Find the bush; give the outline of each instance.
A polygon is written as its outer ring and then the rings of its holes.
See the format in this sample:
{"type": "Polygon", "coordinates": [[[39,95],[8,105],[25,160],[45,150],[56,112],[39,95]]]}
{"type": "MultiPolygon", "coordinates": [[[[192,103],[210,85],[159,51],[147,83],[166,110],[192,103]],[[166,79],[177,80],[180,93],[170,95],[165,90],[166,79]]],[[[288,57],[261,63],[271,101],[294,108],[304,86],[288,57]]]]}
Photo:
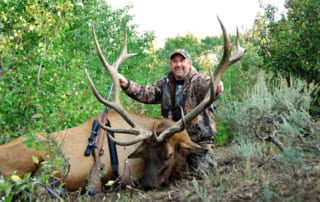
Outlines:
{"type": "Polygon", "coordinates": [[[290,171],[296,174],[298,168],[299,169],[303,164],[303,154],[302,149],[298,147],[298,148],[287,147],[279,157],[279,159],[283,162],[285,169],[290,171]]]}
{"type": "Polygon", "coordinates": [[[265,145],[255,143],[249,139],[244,138],[240,138],[238,142],[238,143],[233,145],[232,148],[236,155],[237,155],[248,160],[258,160],[262,159],[265,155],[266,151],[266,149],[265,145]]]}
{"type": "Polygon", "coordinates": [[[220,120],[228,121],[232,126],[238,135],[249,136],[266,136],[270,135],[276,130],[281,136],[292,137],[302,136],[306,133],[316,135],[315,128],[316,124],[309,113],[310,105],[312,101],[311,94],[320,88],[312,83],[309,84],[297,78],[291,77],[289,81],[286,80],[281,77],[274,81],[266,81],[265,77],[268,76],[261,73],[257,82],[251,91],[249,88],[246,95],[241,101],[232,101],[228,102],[218,111],[217,115],[220,120]]]}
{"type": "MultiPolygon", "coordinates": [[[[291,74],[310,82],[320,83],[320,59],[319,55],[320,43],[320,5],[318,0],[286,0],[284,6],[286,9],[286,13],[279,15],[276,8],[270,5],[263,6],[264,8],[264,16],[260,16],[256,19],[254,28],[251,32],[257,37],[253,39],[253,43],[258,46],[260,50],[260,54],[263,58],[264,66],[265,69],[273,72],[281,74],[288,79],[291,74]]],[[[316,100],[311,109],[314,114],[319,113],[320,109],[320,103],[319,94],[318,92],[316,100]]]]}
{"type": "Polygon", "coordinates": [[[64,154],[61,144],[56,141],[52,135],[47,135],[47,139],[38,139],[36,135],[30,134],[31,135],[26,135],[26,139],[24,143],[27,147],[38,150],[42,151],[45,157],[42,161],[36,156],[32,156],[33,162],[38,165],[41,165],[38,172],[32,174],[28,172],[22,179],[14,173],[10,176],[5,179],[0,176],[0,187],[3,192],[2,194],[4,201],[22,201],[47,200],[48,196],[48,192],[56,198],[61,199],[60,196],[63,190],[63,184],[62,180],[57,176],[65,176],[69,171],[69,164],[67,158],[64,154]]]}

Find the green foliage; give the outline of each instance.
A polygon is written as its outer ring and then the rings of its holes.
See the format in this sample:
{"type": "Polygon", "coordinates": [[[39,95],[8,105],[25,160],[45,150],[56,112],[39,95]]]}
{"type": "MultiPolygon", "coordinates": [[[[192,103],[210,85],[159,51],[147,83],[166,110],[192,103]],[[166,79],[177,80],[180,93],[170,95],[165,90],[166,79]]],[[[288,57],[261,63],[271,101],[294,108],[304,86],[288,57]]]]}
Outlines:
{"type": "Polygon", "coordinates": [[[222,78],[224,85],[224,92],[222,98],[222,104],[230,101],[242,99],[246,94],[247,90],[251,88],[255,84],[257,80],[257,75],[260,70],[259,70],[262,63],[262,58],[258,55],[256,47],[252,46],[252,44],[246,44],[242,46],[246,48],[246,52],[240,62],[233,65],[225,72],[222,78]]]}
{"type": "Polygon", "coordinates": [[[205,201],[209,201],[209,194],[207,188],[204,187],[200,185],[196,179],[194,178],[193,177],[192,184],[194,189],[198,197],[200,197],[201,200],[205,201]]]}
{"type": "Polygon", "coordinates": [[[49,134],[46,139],[39,139],[36,135],[30,134],[32,135],[26,135],[26,139],[24,143],[27,147],[34,149],[39,150],[45,154],[45,159],[40,159],[36,156],[32,156],[32,159],[35,164],[40,164],[40,170],[36,176],[31,176],[31,172],[27,174],[21,178],[14,173],[6,179],[0,178],[0,186],[1,190],[5,190],[4,195],[5,201],[18,200],[24,201],[28,200],[28,201],[40,199],[44,200],[42,197],[46,198],[48,196],[46,191],[50,190],[50,192],[56,194],[57,197],[62,194],[62,189],[63,183],[55,176],[63,176],[68,173],[69,167],[68,161],[64,155],[61,145],[49,134]]]}
{"type": "Polygon", "coordinates": [[[42,183],[40,179],[39,181],[38,179],[31,176],[31,173],[27,173],[22,179],[18,176],[13,174],[10,178],[5,179],[0,177],[0,187],[3,192],[2,191],[1,201],[9,202],[12,201],[21,201],[48,200],[49,196],[47,192],[48,191],[55,194],[55,198],[63,200],[62,199],[56,191],[55,191],[47,184],[42,183]]]}
{"type": "Polygon", "coordinates": [[[266,136],[271,135],[274,131],[278,131],[282,136],[291,137],[302,136],[306,133],[310,133],[310,131],[314,131],[315,122],[309,114],[310,104],[312,100],[311,96],[312,92],[316,91],[319,87],[313,84],[309,84],[299,79],[292,78],[288,81],[280,77],[274,82],[266,82],[261,72],[260,78],[252,90],[247,92],[242,101],[233,101],[226,103],[222,109],[218,111],[217,115],[220,119],[228,121],[239,134],[245,136],[266,136]],[[295,130],[295,134],[291,132],[295,130]]]}
{"type": "Polygon", "coordinates": [[[266,51],[263,52],[264,62],[266,64],[266,68],[283,73],[287,76],[290,74],[294,74],[303,78],[309,81],[320,81],[320,58],[318,57],[320,52],[320,6],[317,0],[287,0],[285,6],[288,11],[286,17],[284,14],[279,21],[275,16],[276,14],[276,9],[270,6],[265,7],[266,13],[264,17],[266,22],[267,39],[266,44],[266,51]]]}
{"type": "Polygon", "coordinates": [[[297,148],[287,147],[279,157],[279,158],[283,163],[285,168],[290,171],[296,174],[298,168],[299,169],[303,164],[303,153],[301,148],[297,148]]]}
{"type": "Polygon", "coordinates": [[[237,155],[248,160],[257,160],[261,159],[265,156],[266,150],[266,148],[264,144],[262,144],[254,143],[252,140],[244,138],[240,138],[242,139],[239,139],[238,143],[233,145],[232,148],[236,155],[237,155]]]}
{"type": "Polygon", "coordinates": [[[38,1],[32,0],[19,2],[9,1],[0,2],[1,18],[1,43],[0,48],[1,52],[0,59],[1,69],[0,94],[0,124],[1,142],[5,142],[12,138],[34,131],[54,131],[80,124],[103,109],[93,96],[88,84],[84,78],[83,67],[88,68],[91,76],[100,92],[106,92],[111,81],[101,75],[104,71],[96,53],[91,34],[90,24],[94,24],[101,47],[108,61],[112,63],[119,54],[123,45],[125,33],[127,32],[129,51],[138,53],[137,59],[123,65],[123,74],[130,74],[138,70],[143,71],[149,68],[144,61],[147,56],[144,51],[150,49],[154,34],[147,33],[141,36],[136,33],[134,25],[129,25],[132,17],[128,15],[129,7],[113,11],[108,4],[99,0],[84,2],[83,5],[73,1],[38,1]],[[135,68],[128,69],[129,65],[135,68]]]}
{"type": "Polygon", "coordinates": [[[319,90],[319,86],[312,83],[308,83],[299,79],[294,79],[292,76],[288,81],[280,77],[275,83],[275,87],[273,89],[274,101],[276,104],[274,109],[279,112],[281,119],[276,120],[276,127],[282,135],[294,137],[300,136],[300,138],[306,133],[314,135],[317,133],[315,128],[316,124],[309,113],[312,101],[312,95],[319,90]]]}
{"type": "Polygon", "coordinates": [[[271,201],[272,197],[273,197],[274,193],[271,189],[270,191],[269,181],[265,181],[262,183],[263,193],[263,201],[267,202],[271,201]]]}
{"type": "Polygon", "coordinates": [[[215,145],[223,145],[229,142],[233,139],[233,133],[234,135],[233,129],[229,123],[225,122],[219,122],[217,125],[217,133],[214,137],[215,143],[215,145]]]}
{"type": "Polygon", "coordinates": [[[214,36],[208,36],[202,39],[201,40],[201,49],[204,50],[210,50],[214,47],[221,46],[223,43],[223,39],[222,37],[214,36]]]}
{"type": "Polygon", "coordinates": [[[194,35],[190,33],[183,36],[178,36],[170,38],[167,39],[163,50],[164,50],[163,55],[167,60],[168,62],[170,53],[175,49],[180,48],[187,50],[190,54],[193,59],[194,59],[195,56],[199,55],[201,51],[200,46],[200,40],[194,35]]]}
{"type": "Polygon", "coordinates": [[[0,187],[2,191],[1,196],[1,201],[11,201],[15,200],[18,195],[20,195],[20,200],[31,200],[31,196],[29,192],[25,191],[33,189],[32,185],[29,183],[32,179],[30,174],[25,175],[22,179],[18,176],[14,174],[9,178],[7,179],[0,177],[0,187]]]}
{"type": "MultiPolygon", "coordinates": [[[[264,7],[265,13],[266,14],[258,16],[253,31],[255,36],[252,42],[259,47],[261,56],[263,57],[265,69],[281,74],[287,78],[291,75],[297,76],[309,82],[313,81],[314,82],[319,83],[320,79],[320,7],[318,0],[286,0],[285,5],[287,13],[281,15],[280,20],[277,16],[277,9],[269,5],[264,7]]],[[[319,93],[314,95],[316,97],[316,101],[313,105],[312,111],[316,113],[320,111],[320,104],[319,93]]]]}
{"type": "MultiPolygon", "coordinates": [[[[190,54],[193,61],[193,64],[199,71],[207,73],[209,68],[212,70],[214,66],[218,64],[219,59],[222,57],[223,49],[223,36],[208,36],[202,39],[197,38],[194,34],[189,33],[184,36],[177,36],[169,38],[166,41],[164,48],[157,50],[157,54],[160,61],[161,61],[160,66],[164,68],[168,66],[169,58],[170,53],[175,49],[179,48],[186,49],[190,54]]],[[[242,59],[241,64],[243,60],[244,61],[243,65],[246,70],[250,69],[253,66],[257,67],[257,64],[262,62],[262,59],[258,55],[255,47],[248,45],[248,47],[245,47],[249,53],[245,54],[251,56],[249,57],[245,56],[246,59],[242,59]]],[[[234,42],[236,38],[235,35],[230,35],[231,42],[234,42]]]]}
{"type": "MultiPolygon", "coordinates": [[[[224,84],[224,92],[221,98],[214,103],[215,106],[217,106],[217,117],[218,121],[217,128],[217,134],[215,135],[215,139],[218,144],[223,144],[229,141],[233,138],[235,133],[231,123],[227,120],[220,116],[221,112],[219,111],[224,109],[226,104],[235,101],[243,99],[249,88],[250,90],[257,80],[257,73],[262,63],[262,58],[258,55],[258,51],[256,47],[249,43],[242,46],[246,48],[246,52],[240,62],[230,67],[224,74],[222,80],[224,84]]],[[[219,55],[223,54],[220,51],[219,55]]]]}

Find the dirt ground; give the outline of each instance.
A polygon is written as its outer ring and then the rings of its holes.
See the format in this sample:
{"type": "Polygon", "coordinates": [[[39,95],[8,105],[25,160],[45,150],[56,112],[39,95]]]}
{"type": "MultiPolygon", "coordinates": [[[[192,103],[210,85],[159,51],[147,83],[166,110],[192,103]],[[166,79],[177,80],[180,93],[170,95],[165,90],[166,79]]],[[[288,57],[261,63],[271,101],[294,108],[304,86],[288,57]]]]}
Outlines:
{"type": "Polygon", "coordinates": [[[190,176],[179,180],[172,181],[170,185],[160,190],[144,191],[128,186],[120,191],[91,197],[87,196],[69,196],[67,200],[74,201],[110,201],[320,201],[320,150],[319,145],[313,143],[299,145],[303,152],[302,166],[294,169],[290,166],[286,166],[279,158],[280,150],[269,143],[267,155],[262,159],[252,159],[242,158],[235,154],[231,147],[220,147],[214,149],[218,162],[218,168],[209,175],[201,179],[190,176]]]}

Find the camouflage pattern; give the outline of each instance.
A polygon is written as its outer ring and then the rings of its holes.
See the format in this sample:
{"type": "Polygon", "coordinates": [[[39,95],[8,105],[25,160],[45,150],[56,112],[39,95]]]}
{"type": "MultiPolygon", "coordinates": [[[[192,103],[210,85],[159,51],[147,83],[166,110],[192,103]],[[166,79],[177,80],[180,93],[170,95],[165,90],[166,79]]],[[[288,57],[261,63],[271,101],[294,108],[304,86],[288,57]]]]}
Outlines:
{"type": "MultiPolygon", "coordinates": [[[[175,85],[174,76],[171,71],[167,76],[161,79],[153,85],[140,85],[130,80],[126,89],[124,89],[127,95],[136,100],[140,102],[152,104],[161,104],[161,112],[163,117],[175,120],[173,118],[174,113],[176,113],[173,107],[175,104],[175,85]]],[[[184,82],[183,87],[183,105],[182,107],[185,115],[189,112],[201,102],[204,98],[210,87],[210,78],[200,75],[193,67],[190,73],[189,73],[184,82]]],[[[211,140],[213,135],[216,133],[215,125],[213,119],[213,109],[211,105],[203,112],[193,119],[190,124],[188,124],[186,128],[191,138],[195,142],[199,142],[205,140],[211,140]]]]}
{"type": "Polygon", "coordinates": [[[170,57],[170,61],[173,57],[174,56],[178,54],[182,56],[186,59],[191,59],[191,56],[190,55],[186,50],[182,49],[175,49],[170,55],[169,59],[170,57]]]}

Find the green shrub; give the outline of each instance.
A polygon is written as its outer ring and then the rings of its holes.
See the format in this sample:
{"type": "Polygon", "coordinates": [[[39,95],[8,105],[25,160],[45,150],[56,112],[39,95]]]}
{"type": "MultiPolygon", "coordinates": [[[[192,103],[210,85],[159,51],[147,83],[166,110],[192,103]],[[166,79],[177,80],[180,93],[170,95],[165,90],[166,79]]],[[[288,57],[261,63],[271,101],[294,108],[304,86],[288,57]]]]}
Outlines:
{"type": "MultiPolygon", "coordinates": [[[[280,13],[276,7],[269,5],[261,6],[264,7],[264,12],[263,16],[258,16],[255,22],[254,28],[252,30],[253,42],[260,50],[260,55],[263,57],[264,69],[278,74],[279,73],[288,79],[290,75],[294,75],[307,81],[319,83],[320,79],[320,59],[319,55],[320,45],[320,5],[318,0],[286,0],[284,3],[285,13],[280,13]]],[[[311,112],[314,114],[319,114],[320,108],[320,104],[319,93],[317,93],[315,98],[316,100],[312,105],[311,112]]]]}
{"type": "Polygon", "coordinates": [[[206,188],[199,184],[199,183],[194,177],[192,181],[193,188],[195,191],[198,197],[200,197],[201,200],[205,201],[209,201],[209,193],[207,189],[208,188],[206,188]]]}
{"type": "Polygon", "coordinates": [[[261,159],[265,156],[266,152],[266,148],[264,144],[254,143],[252,140],[244,138],[240,138],[237,143],[232,146],[232,148],[236,155],[237,155],[248,160],[257,160],[261,159]]]}
{"type": "Polygon", "coordinates": [[[269,181],[265,181],[262,183],[263,193],[263,201],[267,202],[271,201],[272,198],[275,193],[271,190],[270,191],[269,181]]]}
{"type": "Polygon", "coordinates": [[[228,121],[239,135],[252,137],[257,135],[262,136],[269,136],[276,130],[281,136],[288,137],[294,137],[301,136],[312,131],[316,134],[314,128],[316,124],[309,114],[310,104],[312,101],[312,93],[318,90],[320,88],[312,83],[308,84],[300,79],[292,78],[288,81],[280,77],[275,81],[266,81],[263,77],[268,76],[261,74],[256,84],[252,90],[248,89],[246,96],[240,101],[231,101],[224,104],[223,108],[218,111],[217,115],[220,120],[228,121]]]}
{"type": "Polygon", "coordinates": [[[64,155],[62,147],[51,135],[47,135],[47,138],[39,140],[36,135],[32,134],[26,136],[25,145],[33,149],[40,150],[45,154],[45,157],[41,163],[37,156],[32,156],[32,159],[35,164],[41,164],[39,171],[32,175],[28,172],[22,179],[14,173],[10,176],[5,179],[0,177],[0,190],[4,190],[2,194],[4,198],[4,201],[26,201],[45,200],[48,196],[48,192],[55,194],[56,198],[61,199],[63,183],[57,176],[63,176],[68,173],[69,169],[68,161],[64,155]]]}
{"type": "Polygon", "coordinates": [[[284,166],[286,170],[288,170],[296,174],[297,170],[303,165],[303,153],[302,149],[298,147],[298,148],[287,147],[280,155],[279,158],[283,163],[284,166]]]}

